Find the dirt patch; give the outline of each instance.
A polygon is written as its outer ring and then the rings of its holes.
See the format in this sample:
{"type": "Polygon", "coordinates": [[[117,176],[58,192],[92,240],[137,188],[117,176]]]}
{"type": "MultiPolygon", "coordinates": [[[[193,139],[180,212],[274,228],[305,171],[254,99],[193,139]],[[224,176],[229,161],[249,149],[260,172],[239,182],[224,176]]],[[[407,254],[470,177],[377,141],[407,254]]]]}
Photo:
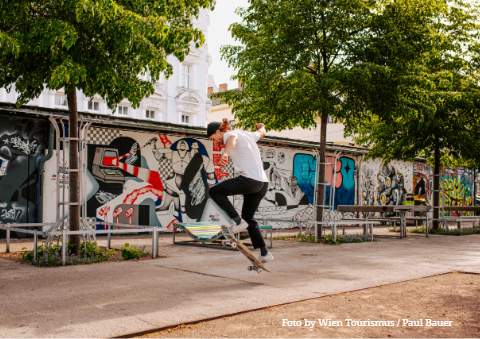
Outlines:
{"type": "Polygon", "coordinates": [[[480,275],[453,273],[341,294],[261,310],[192,325],[185,325],[143,336],[147,338],[157,337],[162,338],[213,338],[232,337],[245,338],[286,337],[334,337],[338,338],[355,337],[384,338],[405,337],[430,338],[437,337],[460,338],[480,338],[480,275]],[[305,326],[305,319],[314,323],[313,328],[305,326]],[[282,326],[294,324],[283,319],[296,322],[302,326],[282,326]],[[325,324],[320,325],[319,320],[325,324]]]}

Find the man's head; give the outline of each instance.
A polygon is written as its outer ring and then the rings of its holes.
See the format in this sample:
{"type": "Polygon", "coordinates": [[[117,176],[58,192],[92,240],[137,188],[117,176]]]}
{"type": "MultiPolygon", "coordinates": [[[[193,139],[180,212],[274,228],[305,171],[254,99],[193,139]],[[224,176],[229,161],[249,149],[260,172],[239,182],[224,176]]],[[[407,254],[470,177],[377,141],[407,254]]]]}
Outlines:
{"type": "Polygon", "coordinates": [[[227,120],[229,119],[223,118],[222,123],[216,122],[212,122],[208,124],[207,129],[207,134],[208,138],[215,142],[215,143],[222,144],[224,143],[224,135],[226,132],[231,130],[231,126],[229,121],[227,120]]]}

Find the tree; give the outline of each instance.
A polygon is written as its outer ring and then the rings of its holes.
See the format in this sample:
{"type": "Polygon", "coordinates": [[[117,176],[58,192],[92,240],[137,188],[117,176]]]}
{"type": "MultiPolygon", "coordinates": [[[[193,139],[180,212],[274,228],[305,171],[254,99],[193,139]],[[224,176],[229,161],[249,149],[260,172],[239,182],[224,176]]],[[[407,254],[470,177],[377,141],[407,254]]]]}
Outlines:
{"type": "MultiPolygon", "coordinates": [[[[215,0],[61,0],[16,0],[0,2],[0,87],[6,87],[9,91],[15,84],[15,90],[19,93],[17,105],[21,105],[40,95],[45,87],[54,90],[66,88],[69,110],[69,137],[77,137],[77,116],[76,89],[82,90],[85,95],[92,98],[96,93],[105,99],[109,108],[115,108],[122,99],[127,98],[135,109],[143,98],[154,93],[153,85],[163,72],[167,78],[172,74],[172,67],[167,61],[168,55],[175,55],[181,62],[189,52],[191,41],[198,48],[204,41],[203,33],[198,29],[193,28],[192,18],[198,16],[201,7],[213,9],[215,0]],[[144,81],[138,76],[150,73],[151,81],[144,81]]],[[[78,172],[71,171],[70,178],[70,202],[79,202],[79,190],[78,172]]],[[[79,143],[74,140],[69,143],[70,169],[78,169],[77,149],[79,143]]],[[[79,230],[79,206],[70,206],[69,222],[71,230],[79,230]]],[[[75,245],[75,253],[79,251],[79,235],[70,238],[75,245]]]]}
{"type": "MultiPolygon", "coordinates": [[[[236,117],[247,126],[255,121],[263,121],[268,129],[281,130],[295,127],[316,128],[317,118],[321,118],[319,184],[324,185],[325,172],[327,120],[329,115],[348,124],[358,122],[348,117],[362,116],[372,107],[394,109],[388,100],[389,90],[398,87],[397,79],[389,78],[390,68],[389,60],[394,56],[394,62],[406,66],[429,42],[423,40],[437,14],[445,9],[441,0],[304,0],[289,1],[279,0],[250,0],[250,6],[245,9],[241,8],[237,10],[244,22],[232,24],[230,28],[232,35],[242,45],[222,47],[222,54],[229,64],[237,70],[235,78],[242,81],[243,90],[223,92],[216,94],[232,107],[236,117]],[[383,74],[383,86],[377,94],[372,89],[372,95],[366,101],[360,89],[377,73],[383,74]],[[359,100],[350,100],[353,96],[359,100]]],[[[317,221],[323,221],[324,190],[319,188],[318,199],[317,221]]]]}
{"type": "MultiPolygon", "coordinates": [[[[406,23],[423,22],[420,28],[410,24],[405,27],[403,36],[386,34],[399,37],[413,36],[404,32],[413,29],[417,32],[415,52],[411,54],[413,43],[402,38],[396,40],[396,48],[383,67],[369,73],[369,77],[361,87],[355,82],[344,81],[344,85],[352,95],[347,98],[345,108],[369,107],[362,112],[358,109],[357,114],[346,116],[346,132],[351,135],[357,134],[355,141],[371,147],[368,157],[382,157],[386,162],[392,159],[401,159],[411,161],[420,156],[427,158],[434,166],[434,229],[438,228],[440,193],[440,170],[441,164],[467,165],[471,168],[480,168],[480,147],[477,141],[480,137],[480,92],[478,66],[478,9],[468,3],[458,1],[453,3],[438,2],[435,11],[437,18],[427,15],[421,21],[412,19],[410,15],[406,16],[406,23]],[[386,98],[387,103],[380,106],[372,105],[379,95],[386,98]],[[405,53],[411,56],[404,58],[405,53]]],[[[368,46],[363,46],[363,53],[357,55],[366,63],[378,63],[379,52],[393,44],[378,40],[368,46]]],[[[383,27],[386,32],[399,32],[398,27],[391,28],[387,22],[383,27]]]]}

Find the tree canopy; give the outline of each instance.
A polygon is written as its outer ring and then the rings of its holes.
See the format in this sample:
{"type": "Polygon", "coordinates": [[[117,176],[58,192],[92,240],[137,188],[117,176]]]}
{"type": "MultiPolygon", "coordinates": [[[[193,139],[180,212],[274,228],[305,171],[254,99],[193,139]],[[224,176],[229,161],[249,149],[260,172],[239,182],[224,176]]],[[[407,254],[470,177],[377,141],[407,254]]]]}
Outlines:
{"type": "MultiPolygon", "coordinates": [[[[80,224],[79,197],[78,147],[78,123],[76,90],[80,88],[87,97],[98,95],[105,99],[108,107],[115,109],[117,104],[126,97],[134,108],[138,107],[142,99],[154,93],[154,84],[163,72],[167,79],[172,73],[172,65],[168,63],[167,57],[174,54],[181,62],[189,52],[193,42],[197,48],[205,41],[201,30],[193,27],[193,18],[198,17],[201,7],[212,9],[216,0],[8,0],[0,2],[0,86],[11,90],[13,84],[18,94],[17,105],[21,105],[40,95],[46,87],[53,90],[64,88],[67,97],[69,109],[69,158],[70,164],[69,187],[69,226],[71,231],[79,230],[80,224]],[[148,81],[141,79],[147,72],[151,75],[148,81]]],[[[75,253],[79,253],[80,235],[71,235],[75,253]]]]}
{"type": "Polygon", "coordinates": [[[10,88],[13,83],[18,94],[17,104],[21,105],[40,95],[45,86],[51,89],[65,88],[66,93],[75,88],[81,89],[87,96],[92,97],[97,94],[104,98],[111,109],[126,97],[136,108],[144,97],[154,93],[153,83],[158,80],[162,71],[167,78],[172,72],[172,67],[167,61],[168,55],[174,55],[182,61],[190,49],[190,43],[194,42],[198,48],[205,40],[202,31],[193,27],[192,18],[198,16],[201,7],[213,9],[214,0],[66,0],[59,1],[49,0],[16,0],[0,2],[0,87],[10,88]],[[142,80],[139,76],[149,71],[151,75],[151,81],[142,80]]]}
{"type": "MultiPolygon", "coordinates": [[[[346,99],[345,108],[356,113],[344,115],[347,133],[352,135],[357,134],[356,141],[370,147],[369,157],[382,157],[387,161],[393,159],[413,160],[419,156],[431,158],[437,148],[444,163],[463,163],[475,168],[480,168],[480,147],[478,142],[480,135],[480,92],[478,66],[479,28],[477,20],[478,9],[469,3],[459,1],[454,3],[438,2],[437,7],[431,7],[433,16],[417,11],[412,11],[405,18],[406,27],[400,32],[398,26],[393,27],[387,22],[384,26],[385,36],[396,39],[395,48],[383,64],[376,61],[381,57],[378,52],[393,45],[384,39],[375,41],[368,46],[363,46],[357,55],[366,64],[377,64],[368,73],[368,78],[361,84],[347,80],[342,83],[350,94],[346,99]],[[410,15],[421,16],[421,20],[413,19],[410,15]],[[404,38],[418,36],[412,41],[404,38]]],[[[351,71],[354,78],[358,73],[366,74],[361,70],[356,69],[351,71]]],[[[410,4],[405,2],[404,7],[410,4]]]]}
{"type": "MultiPolygon", "coordinates": [[[[241,44],[222,47],[222,54],[229,64],[237,70],[236,78],[242,81],[243,90],[223,92],[215,95],[231,106],[235,116],[247,127],[255,121],[263,121],[268,129],[282,130],[296,127],[315,128],[321,116],[320,179],[325,177],[326,124],[329,115],[344,123],[347,134],[359,133],[358,141],[374,147],[370,156],[382,156],[386,159],[411,159],[422,154],[427,156],[432,153],[431,139],[443,141],[435,145],[443,149],[459,143],[459,138],[475,137],[477,94],[477,81],[474,64],[478,58],[476,8],[465,1],[429,0],[250,0],[250,7],[236,10],[244,21],[230,25],[232,36],[241,44]],[[448,125],[463,133],[451,134],[448,143],[445,136],[425,133],[439,130],[448,125]]],[[[323,190],[319,189],[318,205],[323,205],[323,190]]],[[[462,156],[472,155],[462,146],[462,156]]],[[[449,151],[455,155],[461,152],[453,147],[449,151]]]]}

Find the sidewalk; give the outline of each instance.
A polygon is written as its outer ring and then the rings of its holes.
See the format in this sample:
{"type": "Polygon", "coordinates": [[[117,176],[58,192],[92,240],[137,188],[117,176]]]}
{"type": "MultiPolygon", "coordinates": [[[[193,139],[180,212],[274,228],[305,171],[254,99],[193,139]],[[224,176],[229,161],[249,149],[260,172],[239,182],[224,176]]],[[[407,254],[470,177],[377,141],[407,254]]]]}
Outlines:
{"type": "MultiPolygon", "coordinates": [[[[480,235],[457,236],[440,236],[432,235],[428,238],[421,234],[409,234],[407,239],[399,239],[391,233],[389,238],[380,236],[378,242],[335,246],[320,244],[274,241],[274,261],[268,264],[273,273],[258,274],[247,271],[248,261],[238,252],[188,246],[172,245],[170,236],[160,238],[159,255],[168,257],[149,260],[49,268],[38,268],[0,258],[0,337],[111,337],[268,306],[402,281],[455,271],[480,272],[480,235]]],[[[151,238],[115,238],[111,244],[117,249],[126,242],[151,248],[151,238]]],[[[29,247],[23,244],[12,244],[12,251],[17,247],[29,247]]],[[[104,245],[107,240],[99,240],[100,245],[104,245]]],[[[4,251],[4,241],[0,246],[0,251],[4,251]]]]}

